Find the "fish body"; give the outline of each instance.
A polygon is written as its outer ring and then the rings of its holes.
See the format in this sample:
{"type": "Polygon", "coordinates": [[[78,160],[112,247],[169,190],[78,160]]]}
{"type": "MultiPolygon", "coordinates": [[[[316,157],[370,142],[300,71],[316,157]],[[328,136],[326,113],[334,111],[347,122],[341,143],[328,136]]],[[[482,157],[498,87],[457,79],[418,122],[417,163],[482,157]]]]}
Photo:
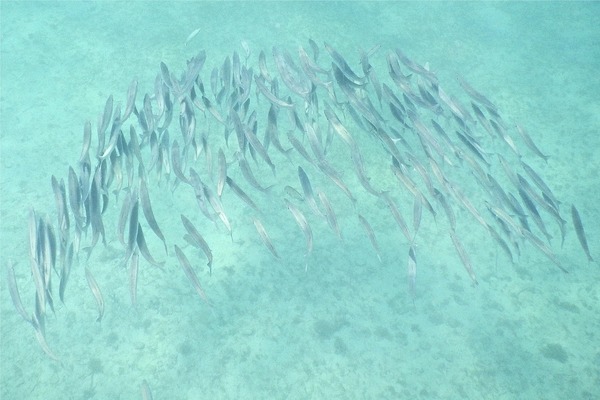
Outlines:
{"type": "Polygon", "coordinates": [[[97,322],[101,322],[105,311],[105,304],[103,296],[101,291],[90,269],[86,267],[85,270],[86,279],[98,306],[98,313],[97,322]]]}
{"type": "Polygon", "coordinates": [[[275,248],[264,226],[260,220],[256,218],[253,218],[253,222],[258,233],[262,241],[269,250],[273,255],[275,258],[279,259],[280,257],[275,248]]]}
{"type": "MultiPolygon", "coordinates": [[[[305,217],[303,213],[292,203],[285,199],[285,203],[288,209],[291,213],[304,234],[306,239],[306,246],[305,259],[312,253],[313,245],[313,237],[312,230],[305,217]]],[[[307,270],[307,263],[306,268],[307,270]]]]}
{"type": "Polygon", "coordinates": [[[187,276],[195,290],[203,301],[210,305],[208,298],[205,293],[195,272],[194,272],[190,263],[188,259],[182,251],[177,245],[174,245],[176,255],[183,269],[186,276],[187,276]]]}
{"type": "Polygon", "coordinates": [[[581,219],[578,211],[574,205],[572,205],[571,210],[572,218],[574,227],[580,243],[587,257],[588,261],[594,261],[590,253],[588,245],[587,240],[581,219]]]}
{"type": "Polygon", "coordinates": [[[450,231],[450,236],[457,252],[474,285],[479,284],[474,273],[470,259],[467,254],[462,244],[454,232],[455,231],[450,231]]]}

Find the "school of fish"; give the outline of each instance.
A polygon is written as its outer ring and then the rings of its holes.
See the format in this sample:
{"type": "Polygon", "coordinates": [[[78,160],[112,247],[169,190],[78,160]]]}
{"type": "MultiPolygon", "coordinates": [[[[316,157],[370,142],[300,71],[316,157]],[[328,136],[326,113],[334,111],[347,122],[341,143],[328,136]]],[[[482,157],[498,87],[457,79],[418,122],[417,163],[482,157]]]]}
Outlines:
{"type": "MultiPolygon", "coordinates": [[[[448,235],[471,282],[477,284],[477,266],[473,264],[459,230],[476,230],[500,249],[511,263],[516,262],[524,243],[535,247],[562,272],[568,271],[554,250],[558,241],[551,234],[558,231],[562,248],[568,223],[550,186],[532,165],[549,160],[523,126],[507,121],[493,101],[458,76],[457,84],[464,92],[456,96],[447,92],[433,70],[410,59],[399,49],[388,51],[375,69],[370,60],[384,51],[377,47],[346,60],[329,42],[320,46],[311,39],[306,47],[300,46],[295,54],[281,47],[259,52],[257,65],[247,43],[210,70],[205,68],[206,54],[203,50],[187,62],[187,69],[177,76],[162,62],[154,83],[154,92],[138,95],[138,81],[131,82],[123,106],[108,97],[94,133],[91,122],[84,123],[81,155],[63,178],[51,177],[56,219],[32,209],[29,213],[29,265],[36,294],[32,312],[27,311],[20,297],[12,260],[6,268],[9,291],[17,311],[32,327],[42,349],[53,360],[61,361],[45,340],[46,313],[56,311],[56,286],[52,280],[58,279],[58,299],[63,302],[68,293],[68,280],[75,260],[84,265],[87,282],[98,307],[98,323],[105,315],[105,300],[94,275],[105,272],[88,267],[87,262],[100,238],[104,244],[117,238],[123,251],[122,265],[128,267],[131,302],[136,305],[140,258],[159,269],[176,258],[195,292],[210,308],[214,306],[187,254],[204,255],[211,275],[217,256],[201,232],[217,227],[233,239],[238,224],[254,224],[259,239],[276,260],[284,243],[273,236],[261,219],[266,211],[255,198],[268,195],[272,203],[288,210],[290,218],[280,224],[296,224],[305,241],[304,266],[307,271],[317,238],[310,222],[321,218],[343,243],[342,226],[335,211],[343,201],[351,206],[380,263],[383,259],[375,229],[359,206],[369,198],[389,209],[389,219],[399,226],[398,243],[406,246],[408,290],[414,302],[417,273],[417,244],[432,251],[435,245],[418,235],[423,217],[431,218],[448,235]],[[153,211],[151,194],[167,190],[196,202],[197,209],[177,213],[186,234],[183,238],[166,238],[153,211]],[[165,257],[152,255],[146,239],[150,233],[163,243],[165,257]],[[227,210],[234,207],[246,207],[248,220],[232,220],[227,210]],[[117,220],[116,238],[103,228],[106,217],[117,220]],[[114,198],[121,212],[114,216],[107,205],[114,198]],[[314,185],[316,180],[332,183],[325,188],[314,185]],[[159,190],[149,190],[164,180],[159,190]],[[388,71],[385,77],[375,71],[388,71]]],[[[571,224],[588,260],[593,261],[579,211],[571,204],[571,224]]],[[[150,392],[145,381],[141,392],[150,392]]]]}

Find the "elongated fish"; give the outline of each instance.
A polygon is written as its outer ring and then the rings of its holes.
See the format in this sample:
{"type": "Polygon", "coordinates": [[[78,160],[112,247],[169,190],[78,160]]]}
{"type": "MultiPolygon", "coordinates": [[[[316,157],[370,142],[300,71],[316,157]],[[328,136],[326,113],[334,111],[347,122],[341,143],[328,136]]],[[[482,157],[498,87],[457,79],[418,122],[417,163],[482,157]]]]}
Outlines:
{"type": "Polygon", "coordinates": [[[260,213],[260,210],[253,200],[228,176],[227,176],[225,180],[228,185],[239,198],[256,211],[260,213]]]}
{"type": "Polygon", "coordinates": [[[497,107],[489,100],[482,94],[476,90],[460,76],[458,76],[458,82],[469,96],[474,100],[481,104],[487,108],[492,111],[496,111],[497,107]]]}
{"type": "Polygon", "coordinates": [[[232,242],[233,242],[232,232],[232,228],[230,222],[218,197],[214,195],[208,186],[202,185],[204,195],[211,205],[213,209],[227,230],[231,238],[232,242]]]}
{"type": "Polygon", "coordinates": [[[456,219],[455,214],[451,206],[442,192],[435,188],[433,190],[435,199],[442,205],[442,206],[446,214],[450,227],[454,231],[456,228],[456,219]]]}
{"type": "Polygon", "coordinates": [[[405,221],[397,207],[397,206],[393,199],[386,194],[385,192],[382,196],[386,202],[391,213],[401,230],[405,236],[408,242],[412,245],[414,240],[414,236],[409,233],[408,227],[405,221]]]}
{"type": "Polygon", "coordinates": [[[330,227],[336,234],[339,239],[343,241],[343,239],[336,215],[332,205],[324,192],[320,190],[317,190],[317,195],[325,211],[324,213],[328,223],[330,227]]]}
{"type": "Polygon", "coordinates": [[[165,250],[166,254],[168,254],[167,245],[166,240],[159,226],[158,225],[153,212],[151,204],[147,186],[145,177],[141,177],[140,180],[139,196],[140,202],[142,206],[143,213],[150,227],[163,243],[165,250]]]}
{"type": "Polygon", "coordinates": [[[339,119],[335,113],[331,108],[325,108],[324,112],[327,119],[334,130],[339,136],[347,145],[350,149],[351,153],[352,152],[358,151],[358,146],[352,135],[350,133],[344,126],[339,119]]]}
{"type": "Polygon", "coordinates": [[[253,218],[253,222],[258,233],[263,243],[275,257],[275,258],[279,259],[280,257],[275,248],[264,226],[260,220],[256,218],[253,218]]]}
{"type": "Polygon", "coordinates": [[[165,262],[160,262],[156,261],[150,253],[146,243],[144,234],[141,226],[138,222],[138,226],[136,238],[137,247],[144,258],[151,264],[161,269],[165,262]]]}
{"type": "Polygon", "coordinates": [[[340,174],[327,162],[319,162],[318,167],[334,184],[340,188],[343,193],[349,198],[355,207],[357,201],[347,186],[342,179],[340,174]]]}
{"type": "Polygon", "coordinates": [[[547,163],[549,156],[542,153],[541,151],[535,144],[527,132],[520,125],[516,125],[517,131],[520,135],[523,140],[530,150],[532,150],[535,154],[541,158],[547,163]]]}
{"type": "Polygon", "coordinates": [[[590,254],[586,237],[584,230],[579,213],[575,206],[573,204],[571,208],[571,213],[574,226],[580,243],[586,255],[589,262],[594,261],[590,254]]]}
{"type": "Polygon", "coordinates": [[[411,296],[413,300],[414,305],[414,299],[416,294],[415,289],[416,282],[417,264],[415,251],[415,247],[416,246],[412,245],[409,250],[407,274],[409,290],[411,296]]]}
{"type": "Polygon", "coordinates": [[[138,84],[137,80],[133,80],[130,85],[128,89],[127,95],[126,106],[122,117],[121,118],[121,122],[125,122],[129,117],[133,111],[135,107],[135,100],[137,93],[138,84]]]}
{"type": "Polygon", "coordinates": [[[66,287],[67,282],[70,275],[73,259],[74,252],[73,247],[73,243],[70,243],[67,249],[64,261],[62,267],[60,275],[59,290],[59,297],[61,301],[64,305],[64,294],[66,287]]]}
{"type": "Polygon", "coordinates": [[[325,42],[324,45],[326,49],[339,68],[347,79],[354,85],[358,87],[362,86],[366,84],[368,80],[364,77],[358,77],[350,67],[343,57],[333,48],[329,44],[325,42]]]}
{"type": "Polygon", "coordinates": [[[560,269],[565,273],[569,272],[562,265],[562,264],[558,258],[550,248],[536,236],[528,230],[523,229],[523,235],[541,251],[549,259],[560,269]]]}
{"type": "Polygon", "coordinates": [[[488,226],[488,231],[494,240],[500,245],[501,249],[505,252],[512,264],[514,264],[514,260],[510,249],[507,244],[501,236],[490,226],[488,226]]]}
{"type": "Polygon", "coordinates": [[[212,251],[206,241],[198,231],[190,220],[181,213],[181,219],[184,226],[189,235],[189,240],[187,241],[195,247],[203,250],[208,259],[209,275],[212,275],[212,266],[213,258],[212,251]]]}
{"type": "Polygon", "coordinates": [[[103,296],[97,283],[90,269],[86,267],[85,270],[86,279],[94,297],[96,301],[98,308],[99,315],[96,321],[101,323],[104,314],[105,308],[105,304],[103,296]]]}
{"type": "Polygon", "coordinates": [[[310,181],[307,175],[301,166],[298,166],[298,174],[301,185],[303,189],[304,194],[304,198],[316,215],[321,216],[323,215],[321,211],[318,207],[315,200],[314,195],[310,181]]]}
{"type": "Polygon", "coordinates": [[[415,237],[418,232],[420,226],[422,214],[422,205],[421,201],[417,198],[414,198],[413,207],[413,230],[415,235],[415,237]]]}
{"type": "Polygon", "coordinates": [[[46,289],[41,270],[40,260],[38,256],[38,248],[39,248],[37,228],[39,219],[33,209],[30,210],[29,227],[30,257],[30,265],[33,278],[36,289],[36,303],[40,310],[41,316],[45,315],[46,297],[46,289]]]}
{"type": "Polygon", "coordinates": [[[14,270],[14,264],[12,260],[9,260],[7,267],[7,281],[11,298],[16,309],[21,316],[26,321],[31,323],[31,319],[26,312],[20,297],[16,281],[14,270]]]}
{"type": "Polygon", "coordinates": [[[453,230],[449,231],[450,236],[458,254],[474,285],[479,284],[474,273],[470,259],[467,254],[462,244],[453,230]]]}
{"type": "Polygon", "coordinates": [[[285,85],[293,92],[306,99],[311,89],[311,83],[305,75],[299,73],[300,71],[296,65],[294,64],[292,59],[287,52],[276,47],[273,47],[273,55],[276,66],[285,85]]]}
{"type": "MultiPolygon", "coordinates": [[[[284,199],[286,205],[288,209],[291,213],[304,234],[306,239],[306,245],[307,249],[305,255],[306,260],[311,253],[313,248],[313,236],[311,228],[306,219],[303,213],[292,203],[286,199],[284,199]]],[[[307,260],[305,266],[305,272],[308,266],[307,260]]]]}
{"type": "Polygon", "coordinates": [[[185,45],[187,48],[187,46],[192,39],[193,39],[202,31],[202,27],[200,27],[191,32],[188,36],[185,41],[185,45]]]}
{"type": "Polygon", "coordinates": [[[365,231],[370,241],[372,246],[376,253],[377,257],[380,262],[382,262],[382,260],[378,243],[373,229],[367,220],[360,214],[358,216],[359,220],[365,231]]]}
{"type": "Polygon", "coordinates": [[[37,320],[34,315],[32,319],[32,323],[34,327],[36,339],[37,339],[42,349],[46,354],[50,358],[55,361],[62,363],[58,356],[50,349],[47,343],[44,332],[43,323],[37,320]]]}
{"type": "Polygon", "coordinates": [[[260,76],[255,75],[255,80],[257,87],[262,94],[274,105],[279,107],[288,108],[294,108],[294,103],[288,103],[284,100],[281,99],[276,96],[267,88],[263,82],[259,77],[260,76]]]}
{"type": "Polygon", "coordinates": [[[140,387],[141,392],[142,396],[142,400],[152,400],[153,398],[150,387],[147,381],[144,379],[140,387]]]}
{"type": "Polygon", "coordinates": [[[530,211],[530,215],[540,230],[545,236],[549,242],[552,237],[547,230],[543,221],[534,203],[526,190],[519,186],[518,190],[519,194],[528,210],[530,211]]]}
{"type": "Polygon", "coordinates": [[[220,198],[222,194],[227,176],[227,161],[223,150],[219,147],[218,156],[218,167],[217,190],[217,196],[220,198]]]}
{"type": "Polygon", "coordinates": [[[558,206],[560,203],[554,194],[548,186],[540,176],[536,172],[536,171],[523,161],[521,159],[521,164],[524,169],[533,181],[536,186],[551,200],[551,204],[558,212],[558,206]]]}
{"type": "Polygon", "coordinates": [[[136,198],[131,200],[135,201],[134,202],[131,208],[129,216],[129,232],[127,244],[126,254],[124,262],[126,264],[129,260],[135,249],[137,245],[137,232],[139,224],[138,222],[139,216],[139,200],[136,198]]]}
{"type": "Polygon", "coordinates": [[[252,130],[251,130],[244,126],[243,131],[245,136],[252,149],[258,153],[261,158],[266,162],[271,169],[274,176],[276,175],[276,171],[275,166],[271,160],[265,148],[255,135],[252,130]]]}
{"type": "Polygon", "coordinates": [[[135,307],[137,304],[137,284],[138,280],[139,260],[139,253],[136,248],[133,254],[130,261],[129,271],[130,285],[130,294],[132,305],[135,307]]]}
{"type": "Polygon", "coordinates": [[[175,251],[178,259],[186,275],[192,284],[192,285],[200,297],[205,302],[210,305],[210,303],[204,291],[196,274],[193,270],[191,265],[188,259],[178,246],[174,244],[175,251]]]}
{"type": "Polygon", "coordinates": [[[273,185],[265,187],[261,186],[252,172],[248,163],[245,158],[241,157],[239,161],[239,165],[241,170],[244,177],[251,185],[257,189],[262,192],[267,192],[273,185]]]}
{"type": "Polygon", "coordinates": [[[132,202],[134,198],[137,199],[137,192],[135,189],[131,189],[126,195],[123,200],[123,204],[122,204],[118,222],[117,227],[117,235],[121,244],[127,248],[127,244],[125,241],[125,231],[127,223],[129,218],[129,214],[132,208],[132,202]]]}

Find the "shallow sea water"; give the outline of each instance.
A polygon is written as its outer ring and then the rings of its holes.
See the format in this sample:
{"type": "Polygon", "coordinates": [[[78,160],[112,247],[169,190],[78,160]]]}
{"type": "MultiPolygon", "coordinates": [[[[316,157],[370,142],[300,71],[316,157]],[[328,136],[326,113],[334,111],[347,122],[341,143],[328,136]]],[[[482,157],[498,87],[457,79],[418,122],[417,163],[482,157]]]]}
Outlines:
{"type": "MultiPolygon", "coordinates": [[[[253,169],[258,176],[277,185],[271,194],[248,191],[266,212],[261,217],[282,258],[274,259],[257,236],[248,209],[231,194],[223,199],[233,226],[233,244],[225,230],[201,219],[194,200],[180,188],[173,193],[153,177],[149,182],[153,208],[170,248],[168,257],[153,233],[145,233],[152,253],[166,263],[162,271],[141,260],[137,309],[130,305],[128,271],[121,266],[123,250],[115,235],[120,204],[111,199],[105,220],[108,244],[97,246],[88,262],[75,263],[64,300],[46,320],[46,341],[63,363],[52,362],[42,351],[31,328],[14,310],[5,282],[7,259],[15,260],[16,279],[26,308],[31,311],[35,291],[29,270],[27,220],[30,207],[55,219],[50,176],[64,177],[79,157],[84,121],[96,122],[109,95],[122,103],[132,78],[139,81],[138,101],[152,89],[161,60],[178,74],[201,48],[208,54],[202,74],[208,82],[210,70],[235,50],[243,55],[242,40],[250,46],[254,66],[261,48],[268,54],[274,44],[294,52],[299,44],[308,49],[308,39],[331,44],[359,71],[359,51],[381,46],[371,59],[381,78],[387,74],[385,55],[397,47],[420,64],[428,63],[450,94],[462,93],[454,77],[461,75],[496,104],[506,120],[523,125],[549,158],[547,165],[529,153],[527,159],[544,177],[561,201],[566,220],[571,202],[580,210],[593,257],[600,258],[600,213],[597,206],[600,195],[600,100],[598,31],[594,16],[600,14],[598,3],[490,3],[286,2],[253,3],[139,2],[1,2],[0,251],[2,270],[0,292],[0,399],[141,399],[140,385],[146,379],[155,399],[348,399],[421,398],[469,399],[600,398],[600,270],[597,263],[588,263],[571,226],[561,250],[558,230],[551,223],[552,247],[570,273],[563,274],[528,243],[513,266],[485,231],[463,210],[457,213],[459,235],[474,265],[479,284],[474,288],[448,237],[448,224],[439,212],[437,225],[425,210],[416,243],[418,267],[415,297],[411,298],[406,282],[407,244],[384,203],[357,188],[358,210],[374,226],[384,260],[380,264],[357,220],[350,202],[312,169],[313,186],[325,189],[337,212],[345,241],[339,241],[326,224],[304,208],[314,232],[314,247],[305,273],[305,239],[282,201],[283,186],[291,184],[300,190],[295,166],[277,154],[277,178],[262,164],[253,169]],[[194,217],[214,252],[213,274],[209,277],[203,254],[184,248],[214,306],[208,308],[191,288],[172,251],[173,244],[183,245],[180,213],[194,217]],[[85,280],[84,265],[93,270],[107,304],[102,323],[96,323],[97,307],[85,280]],[[187,36],[198,27],[202,31],[185,46],[187,36]]],[[[366,136],[361,143],[372,181],[391,186],[388,163],[379,147],[366,136]]],[[[476,185],[464,182],[470,198],[479,199],[476,185]]],[[[213,138],[223,134],[213,121],[207,128],[213,138]]],[[[412,203],[399,203],[404,212],[411,213],[412,203]]],[[[334,149],[328,157],[342,159],[334,149]]],[[[238,170],[234,179],[244,182],[238,170]]]]}

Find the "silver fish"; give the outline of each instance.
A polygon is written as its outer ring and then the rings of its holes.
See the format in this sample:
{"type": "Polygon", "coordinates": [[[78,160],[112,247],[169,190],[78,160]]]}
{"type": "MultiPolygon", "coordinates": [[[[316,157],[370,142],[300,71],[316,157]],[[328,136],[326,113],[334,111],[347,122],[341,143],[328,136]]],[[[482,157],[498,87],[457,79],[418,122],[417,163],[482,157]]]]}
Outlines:
{"type": "Polygon", "coordinates": [[[413,230],[415,233],[415,237],[420,227],[420,226],[422,214],[422,203],[420,199],[416,198],[414,198],[413,205],[413,230]]]}
{"type": "Polygon", "coordinates": [[[185,47],[187,47],[187,46],[191,40],[195,38],[202,30],[202,27],[200,27],[191,32],[188,36],[185,41],[185,47]]]}
{"type": "Polygon", "coordinates": [[[171,145],[171,157],[172,169],[175,175],[181,182],[189,184],[189,181],[183,172],[182,165],[180,150],[177,140],[174,140],[171,145]]]}
{"type": "Polygon", "coordinates": [[[59,291],[59,297],[61,301],[64,305],[64,293],[68,279],[69,278],[72,265],[74,252],[73,247],[73,243],[70,243],[67,250],[64,262],[63,261],[62,269],[60,274],[59,291]]]}
{"type": "Polygon", "coordinates": [[[46,354],[49,357],[53,360],[62,363],[58,356],[50,349],[47,343],[44,332],[43,322],[36,320],[35,315],[32,319],[32,323],[34,327],[36,339],[37,339],[42,349],[46,354]]]}
{"type": "Polygon", "coordinates": [[[139,264],[139,254],[136,248],[133,254],[130,261],[129,271],[130,285],[130,294],[132,305],[135,307],[137,304],[137,287],[139,264]]]}
{"type": "Polygon", "coordinates": [[[434,188],[434,196],[438,202],[442,205],[446,214],[448,221],[452,230],[455,231],[456,227],[456,220],[455,213],[443,194],[438,189],[434,188]]]}
{"type": "Polygon", "coordinates": [[[343,239],[337,219],[336,215],[330,202],[325,193],[320,190],[317,190],[317,195],[325,211],[325,215],[329,226],[335,232],[339,239],[343,241],[343,239]]]}
{"type": "Polygon", "coordinates": [[[142,396],[142,400],[152,400],[153,398],[149,385],[145,379],[144,379],[140,387],[141,392],[142,396]]]}
{"type": "Polygon", "coordinates": [[[168,255],[167,245],[166,240],[161,230],[156,221],[152,208],[148,191],[146,180],[143,175],[140,179],[139,197],[142,207],[143,213],[150,227],[163,243],[166,252],[168,255]]]}
{"type": "Polygon", "coordinates": [[[85,271],[86,279],[98,306],[99,315],[96,321],[100,323],[104,315],[105,307],[105,303],[102,294],[98,285],[92,273],[89,268],[85,267],[85,271]]]}
{"type": "Polygon", "coordinates": [[[375,251],[378,258],[380,262],[382,262],[382,258],[381,258],[379,246],[375,236],[374,231],[370,224],[369,223],[363,216],[359,214],[358,217],[370,241],[372,246],[375,251]]]}
{"type": "MultiPolygon", "coordinates": [[[[288,209],[291,213],[304,234],[306,239],[306,245],[307,249],[305,254],[305,258],[307,259],[311,253],[313,248],[313,236],[311,228],[306,219],[304,215],[294,204],[290,202],[286,199],[284,199],[286,205],[288,209]]],[[[306,271],[308,266],[308,262],[306,259],[305,270],[306,271]]]]}
{"type": "Polygon", "coordinates": [[[133,204],[129,216],[129,231],[126,254],[124,262],[127,263],[134,251],[137,245],[137,233],[139,225],[139,201],[137,197],[133,199],[133,204]]]}
{"type": "Polygon", "coordinates": [[[274,176],[276,175],[276,171],[275,166],[269,156],[266,150],[255,134],[248,128],[244,127],[243,130],[246,138],[252,149],[254,149],[264,161],[268,164],[271,169],[274,176]]]}
{"type": "Polygon", "coordinates": [[[411,246],[414,240],[414,236],[410,234],[406,223],[404,219],[400,213],[395,202],[387,193],[383,193],[381,197],[385,200],[392,215],[409,243],[411,246]]]}
{"type": "Polygon", "coordinates": [[[470,259],[467,254],[462,244],[459,240],[454,231],[450,231],[450,236],[458,254],[474,285],[479,284],[474,273],[470,259]]]}
{"type": "Polygon", "coordinates": [[[288,108],[293,108],[295,104],[286,102],[286,101],[279,98],[275,95],[267,88],[262,80],[259,76],[255,76],[255,80],[257,87],[262,94],[274,105],[279,107],[288,108]]]}
{"type": "Polygon", "coordinates": [[[320,216],[323,215],[316,203],[313,192],[311,184],[309,179],[302,167],[298,165],[298,174],[301,185],[303,189],[304,195],[304,199],[308,204],[311,208],[315,214],[320,216]]]}
{"type": "Polygon", "coordinates": [[[522,186],[518,188],[518,192],[526,207],[530,211],[530,215],[540,230],[545,236],[549,242],[552,237],[547,230],[543,221],[536,207],[529,194],[529,191],[525,190],[522,186]]]}
{"type": "Polygon", "coordinates": [[[209,246],[205,240],[192,223],[188,218],[181,214],[181,219],[184,226],[189,235],[189,240],[187,241],[195,247],[202,249],[208,259],[209,275],[212,275],[212,268],[213,258],[212,251],[209,246]]]}
{"type": "Polygon", "coordinates": [[[44,278],[41,271],[40,259],[38,256],[39,241],[38,243],[38,218],[34,210],[30,209],[29,226],[30,257],[30,265],[33,278],[36,289],[36,306],[40,308],[40,313],[43,317],[45,314],[46,298],[46,290],[44,278]]]}
{"type": "Polygon", "coordinates": [[[129,117],[133,111],[135,107],[135,99],[136,99],[138,83],[137,80],[133,80],[130,85],[128,89],[127,96],[127,100],[125,110],[121,119],[122,122],[126,121],[129,117]]]}
{"type": "Polygon", "coordinates": [[[92,135],[91,128],[92,130],[90,121],[86,121],[84,125],[84,135],[81,154],[80,155],[79,162],[82,163],[89,159],[89,149],[91,145],[91,133],[92,135]]]}
{"type": "Polygon", "coordinates": [[[514,264],[512,253],[509,247],[502,237],[490,226],[488,226],[488,231],[494,240],[499,244],[501,248],[507,255],[511,262],[512,263],[514,264]]]}
{"type": "Polygon", "coordinates": [[[174,244],[175,251],[178,259],[186,275],[192,284],[192,285],[200,297],[205,302],[210,305],[208,298],[205,293],[195,272],[194,272],[190,263],[188,259],[178,246],[174,244]]]}
{"type": "Polygon", "coordinates": [[[326,117],[330,124],[334,129],[334,130],[340,137],[348,146],[350,148],[351,152],[358,151],[358,147],[355,140],[347,129],[343,125],[340,121],[336,114],[330,108],[326,108],[324,111],[326,117]]]}
{"type": "Polygon", "coordinates": [[[481,93],[477,91],[461,77],[459,75],[458,80],[460,85],[471,98],[484,106],[489,109],[496,111],[497,107],[481,93]]]}
{"type": "Polygon", "coordinates": [[[531,150],[537,155],[541,158],[547,163],[549,156],[545,155],[541,151],[535,144],[529,135],[524,128],[517,124],[516,127],[518,132],[525,143],[529,148],[531,150]]]}
{"type": "Polygon", "coordinates": [[[529,175],[535,185],[551,200],[553,208],[555,208],[558,212],[558,206],[560,203],[554,194],[542,178],[538,175],[536,171],[523,161],[521,159],[521,164],[526,173],[529,175]]]}
{"type": "MultiPolygon", "coordinates": [[[[151,264],[161,269],[165,262],[157,262],[152,256],[149,251],[141,225],[140,226],[138,222],[138,226],[136,238],[137,248],[144,258],[151,264]]],[[[135,250],[134,253],[135,255],[135,250]]]]}
{"type": "Polygon", "coordinates": [[[417,264],[415,250],[415,246],[411,244],[409,251],[407,273],[409,291],[414,303],[416,292],[416,282],[417,264]]]}
{"type": "Polygon", "coordinates": [[[261,186],[257,180],[252,172],[248,163],[245,158],[241,157],[239,161],[239,165],[243,175],[250,184],[257,189],[262,192],[267,192],[273,185],[265,187],[261,186]]]}
{"type": "Polygon", "coordinates": [[[311,89],[311,84],[304,74],[301,74],[299,69],[293,62],[291,57],[287,52],[276,47],[273,47],[273,55],[277,69],[279,72],[282,80],[287,87],[293,92],[306,99],[311,89]]]}
{"type": "Polygon", "coordinates": [[[279,259],[280,257],[275,248],[264,226],[260,220],[256,218],[253,218],[253,222],[258,233],[263,243],[275,257],[275,258],[279,259]]]}
{"type": "Polygon", "coordinates": [[[132,199],[137,199],[137,192],[133,188],[125,197],[122,204],[117,227],[117,235],[122,245],[127,248],[127,244],[125,241],[125,229],[129,218],[130,212],[132,209],[132,199]]]}
{"type": "Polygon", "coordinates": [[[266,55],[264,51],[265,50],[261,50],[259,54],[259,65],[260,77],[265,81],[270,84],[272,83],[273,79],[270,74],[267,67],[266,62],[266,55]]]}
{"type": "Polygon", "coordinates": [[[325,175],[331,179],[334,184],[340,188],[345,195],[349,198],[355,207],[357,201],[347,186],[342,179],[340,175],[329,163],[325,162],[319,162],[317,166],[325,175]]]}
{"type": "Polygon", "coordinates": [[[339,68],[348,80],[353,84],[359,87],[365,85],[367,81],[366,77],[358,77],[352,70],[348,64],[344,59],[335,49],[325,42],[324,45],[327,51],[333,59],[339,68]]]}
{"type": "Polygon", "coordinates": [[[225,212],[221,202],[219,198],[213,194],[212,190],[208,186],[204,185],[202,186],[204,195],[211,205],[213,209],[227,230],[231,238],[232,242],[233,242],[232,232],[232,228],[229,220],[225,212]]]}
{"type": "Polygon", "coordinates": [[[252,208],[258,212],[260,212],[260,210],[253,200],[228,176],[226,178],[226,182],[228,185],[239,198],[252,208]]]}
{"type": "Polygon", "coordinates": [[[218,156],[218,167],[217,190],[217,196],[220,198],[222,194],[227,177],[227,161],[223,150],[219,147],[218,156]]]}
{"type": "Polygon", "coordinates": [[[99,137],[98,146],[98,151],[104,148],[104,135],[110,123],[113,110],[113,97],[111,94],[107,99],[102,117],[101,118],[98,125],[98,133],[99,137]]]}
{"type": "Polygon", "coordinates": [[[585,252],[586,255],[589,262],[594,261],[590,254],[589,248],[584,230],[579,213],[575,206],[572,204],[571,210],[572,218],[575,229],[580,243],[585,252]]]}
{"type": "Polygon", "coordinates": [[[14,270],[14,264],[12,260],[9,260],[7,267],[7,281],[9,288],[9,290],[13,304],[18,312],[22,317],[26,321],[31,323],[31,320],[26,311],[21,300],[16,281],[14,270]]]}
{"type": "Polygon", "coordinates": [[[565,269],[560,261],[551,249],[543,242],[537,237],[528,230],[523,230],[523,235],[541,251],[549,259],[562,271],[565,273],[568,273],[568,270],[565,269]]]}

